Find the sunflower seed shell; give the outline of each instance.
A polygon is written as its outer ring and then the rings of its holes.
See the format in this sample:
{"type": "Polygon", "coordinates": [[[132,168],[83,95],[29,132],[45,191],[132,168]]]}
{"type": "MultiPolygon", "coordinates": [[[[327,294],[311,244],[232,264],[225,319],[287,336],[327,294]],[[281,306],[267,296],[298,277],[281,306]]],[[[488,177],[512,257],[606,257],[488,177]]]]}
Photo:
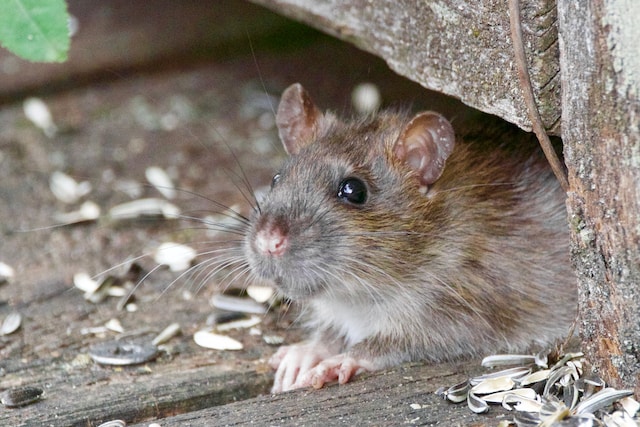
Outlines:
{"type": "Polygon", "coordinates": [[[478,414],[486,412],[489,410],[488,404],[482,399],[478,397],[473,393],[469,391],[467,402],[469,407],[473,412],[478,414]]]}
{"type": "Polygon", "coordinates": [[[228,336],[214,333],[209,330],[200,330],[195,333],[193,337],[196,344],[202,347],[217,350],[242,350],[244,345],[240,342],[228,336]]]}
{"type": "Polygon", "coordinates": [[[15,332],[20,328],[22,320],[21,314],[17,312],[12,312],[6,316],[0,328],[0,335],[4,336],[5,335],[9,335],[15,332]]]}
{"type": "Polygon", "coordinates": [[[168,174],[160,167],[153,166],[149,167],[145,170],[145,176],[150,183],[165,197],[168,199],[173,199],[176,195],[176,191],[172,181],[168,174]]]}
{"type": "Polygon", "coordinates": [[[33,403],[37,401],[42,397],[44,390],[38,387],[20,387],[7,390],[0,394],[0,403],[8,407],[22,407],[33,403]]]}
{"type": "Polygon", "coordinates": [[[535,363],[537,357],[529,355],[505,354],[501,354],[497,355],[486,356],[481,362],[481,366],[491,368],[499,366],[520,365],[526,365],[535,363]]]}
{"type": "Polygon", "coordinates": [[[484,394],[489,394],[504,391],[510,390],[514,387],[515,383],[512,378],[506,377],[499,377],[495,378],[486,379],[475,385],[471,388],[470,392],[477,395],[484,394]]]}
{"type": "Polygon", "coordinates": [[[211,305],[216,308],[223,310],[233,311],[254,314],[263,314],[267,312],[267,308],[263,305],[249,298],[236,297],[222,294],[215,294],[211,299],[211,305]]]}

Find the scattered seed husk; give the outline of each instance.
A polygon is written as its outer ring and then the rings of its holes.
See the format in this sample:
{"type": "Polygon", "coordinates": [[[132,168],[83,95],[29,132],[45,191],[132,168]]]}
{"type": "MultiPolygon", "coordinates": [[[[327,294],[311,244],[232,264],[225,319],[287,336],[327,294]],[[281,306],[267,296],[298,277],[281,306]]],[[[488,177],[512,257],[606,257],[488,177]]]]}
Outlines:
{"type": "Polygon", "coordinates": [[[539,413],[533,412],[522,411],[518,412],[514,415],[514,421],[517,427],[538,427],[540,423],[539,413]]]}
{"type": "Polygon", "coordinates": [[[111,319],[105,323],[105,326],[108,330],[119,333],[124,333],[124,329],[121,323],[118,319],[114,318],[111,319]]]}
{"type": "Polygon", "coordinates": [[[475,385],[486,380],[505,377],[513,379],[517,381],[531,373],[531,368],[525,367],[515,367],[482,375],[475,377],[470,380],[471,385],[475,385]]]}
{"type": "Polygon", "coordinates": [[[85,293],[91,294],[97,291],[100,285],[98,281],[94,280],[90,275],[85,272],[79,272],[74,275],[73,280],[74,286],[85,293]]]}
{"type": "Polygon", "coordinates": [[[260,285],[249,285],[246,289],[247,295],[257,302],[262,304],[269,302],[273,298],[275,294],[275,290],[273,287],[260,285]]]}
{"type": "Polygon", "coordinates": [[[211,299],[210,303],[214,307],[223,310],[241,312],[253,314],[263,314],[267,312],[267,308],[262,304],[258,303],[252,299],[248,298],[237,297],[221,294],[215,294],[211,299]]]}
{"type": "Polygon", "coordinates": [[[630,397],[625,397],[621,399],[620,400],[619,402],[622,407],[627,414],[632,417],[634,417],[640,410],[640,403],[634,399],[635,398],[628,396],[630,397]]]}
{"type": "Polygon", "coordinates": [[[273,345],[280,345],[285,342],[283,341],[286,339],[282,336],[276,335],[263,335],[263,340],[266,344],[273,345]]]}
{"type": "Polygon", "coordinates": [[[217,310],[206,318],[206,325],[212,327],[216,326],[220,324],[226,323],[242,319],[247,319],[248,317],[246,313],[239,312],[235,311],[217,310]]]}
{"type": "Polygon", "coordinates": [[[0,262],[0,285],[10,282],[14,278],[15,274],[15,272],[13,268],[7,264],[2,262],[0,262]]]}
{"type": "Polygon", "coordinates": [[[216,325],[216,330],[219,332],[223,332],[235,329],[244,329],[251,328],[261,323],[262,319],[258,316],[254,315],[248,318],[231,321],[224,323],[220,323],[216,325]]]}
{"type": "Polygon", "coordinates": [[[144,363],[151,361],[157,357],[159,352],[156,346],[150,343],[137,343],[121,341],[111,341],[98,344],[90,348],[89,353],[90,357],[97,363],[105,365],[113,365],[117,366],[132,365],[144,363]]]}
{"type": "Polygon", "coordinates": [[[0,403],[10,408],[26,406],[40,400],[44,392],[44,390],[38,387],[25,386],[27,387],[23,387],[13,388],[5,391],[0,394],[0,403]]]}
{"type": "Polygon", "coordinates": [[[72,177],[60,171],[54,171],[51,176],[49,182],[50,189],[56,198],[64,203],[71,204],[76,202],[81,198],[90,193],[92,189],[91,185],[87,180],[79,183],[72,177]]]}
{"type": "Polygon", "coordinates": [[[101,302],[106,299],[109,295],[109,288],[120,283],[120,281],[116,276],[108,275],[100,280],[98,283],[98,287],[92,292],[87,292],[84,294],[84,298],[89,301],[96,304],[101,302]]]}
{"type": "Polygon", "coordinates": [[[550,396],[543,399],[541,407],[539,413],[542,425],[546,425],[551,426],[557,421],[563,420],[570,415],[570,409],[563,402],[559,400],[554,396],[550,396]]]}
{"type": "MultiPolygon", "coordinates": [[[[509,402],[503,401],[502,405],[505,409],[510,410],[514,410],[518,412],[526,412],[539,414],[542,404],[538,398],[534,399],[529,399],[524,397],[520,397],[520,399],[515,401],[515,405],[510,407],[509,402]]],[[[527,389],[519,389],[522,390],[529,390],[527,389]]]]}
{"type": "Polygon", "coordinates": [[[82,204],[78,210],[73,211],[65,213],[59,213],[54,216],[54,219],[59,222],[65,224],[75,224],[84,222],[97,220],[100,216],[101,211],[99,206],[95,203],[91,201],[87,201],[82,204]]]}
{"type": "Polygon", "coordinates": [[[172,323],[160,332],[152,341],[152,345],[158,346],[167,342],[172,338],[178,335],[181,331],[181,327],[179,323],[172,323]]]}
{"type": "Polygon", "coordinates": [[[469,390],[470,390],[471,386],[468,380],[467,380],[452,386],[447,389],[441,388],[436,391],[436,394],[451,401],[451,402],[458,403],[465,401],[467,399],[469,390]]]}
{"type": "Polygon", "coordinates": [[[128,312],[134,312],[138,311],[139,308],[137,304],[135,303],[127,303],[125,306],[125,310],[128,312]]]}
{"type": "Polygon", "coordinates": [[[107,291],[107,295],[111,297],[123,297],[129,294],[129,290],[122,286],[114,285],[109,287],[107,291]]]}
{"type": "Polygon", "coordinates": [[[576,414],[593,413],[600,409],[604,408],[625,397],[633,395],[633,390],[618,390],[613,388],[607,387],[596,393],[576,406],[575,411],[576,414]]]}
{"type": "Polygon", "coordinates": [[[23,110],[25,115],[32,123],[43,131],[47,137],[51,138],[55,136],[57,132],[57,127],[54,122],[50,111],[47,105],[42,99],[34,97],[29,97],[23,103],[23,110]]]}
{"type": "Polygon", "coordinates": [[[473,386],[469,392],[478,395],[494,393],[502,391],[510,390],[514,387],[515,383],[512,378],[504,376],[500,377],[486,379],[473,386]]]}
{"type": "Polygon", "coordinates": [[[161,168],[156,166],[151,166],[153,167],[148,167],[145,171],[145,176],[150,183],[165,197],[168,199],[172,199],[176,196],[176,191],[172,181],[168,174],[161,168]]]}
{"type": "Polygon", "coordinates": [[[417,410],[422,409],[422,405],[421,405],[417,403],[412,403],[409,405],[411,409],[417,410]]]}
{"type": "Polygon", "coordinates": [[[536,362],[536,356],[527,355],[511,354],[499,354],[485,357],[480,364],[484,367],[492,368],[500,366],[520,365],[524,365],[533,364],[536,362]]]}
{"type": "Polygon", "coordinates": [[[15,332],[20,328],[22,321],[22,315],[17,312],[12,312],[6,316],[2,323],[0,327],[0,335],[4,336],[5,335],[9,335],[15,332]]]}
{"type": "Polygon", "coordinates": [[[638,423],[630,416],[626,412],[622,411],[616,411],[610,415],[605,413],[603,420],[605,427],[637,427],[638,423]]]}
{"type": "Polygon", "coordinates": [[[473,412],[478,414],[486,412],[489,410],[489,405],[482,399],[477,396],[472,392],[469,392],[467,400],[468,406],[473,412]]]}
{"type": "Polygon", "coordinates": [[[578,352],[566,354],[547,370],[548,359],[541,354],[534,356],[535,362],[530,364],[531,359],[520,355],[496,355],[485,359],[486,364],[493,366],[511,365],[513,361],[529,362],[525,365],[476,377],[446,389],[442,387],[436,393],[454,402],[466,401],[471,410],[478,413],[486,411],[489,403],[501,403],[506,410],[516,410],[513,420],[517,426],[528,427],[539,426],[546,427],[575,426],[582,427],[600,425],[607,427],[640,425],[636,416],[640,405],[631,398],[632,390],[616,390],[612,388],[604,388],[604,383],[599,377],[583,377],[582,360],[583,354],[578,352]],[[488,394],[480,393],[494,389],[509,388],[511,380],[514,384],[512,389],[488,394]],[[630,411],[625,410],[623,405],[629,405],[630,411]]]}
{"type": "Polygon", "coordinates": [[[503,403],[512,404],[517,403],[525,399],[529,399],[534,400],[538,394],[533,389],[529,388],[522,388],[518,389],[496,392],[481,397],[485,402],[492,403],[503,403]]]}
{"type": "Polygon", "coordinates": [[[84,327],[80,329],[80,334],[83,335],[101,335],[106,334],[109,330],[105,327],[107,326],[97,326],[93,327],[84,327]]]}
{"type": "Polygon", "coordinates": [[[243,349],[243,344],[240,342],[228,336],[214,333],[209,330],[200,330],[195,333],[193,337],[196,344],[202,347],[217,350],[239,350],[243,349]]]}
{"type": "Polygon", "coordinates": [[[574,368],[567,366],[562,366],[552,371],[547,381],[543,392],[543,396],[549,396],[552,389],[563,377],[568,376],[572,376],[574,372],[574,368]]]}
{"type": "Polygon", "coordinates": [[[110,420],[99,425],[98,427],[126,427],[126,422],[122,420],[110,420]]]}
{"type": "Polygon", "coordinates": [[[197,253],[194,249],[186,245],[170,242],[163,243],[155,250],[154,261],[162,265],[167,265],[171,271],[177,272],[187,270],[195,260],[197,253]]]}
{"type": "Polygon", "coordinates": [[[109,211],[109,216],[115,220],[121,220],[134,219],[144,217],[163,217],[167,219],[175,219],[179,217],[180,213],[179,208],[166,200],[154,198],[145,198],[123,203],[112,207],[109,211]]]}
{"type": "Polygon", "coordinates": [[[537,371],[525,376],[525,377],[521,378],[520,382],[520,386],[525,386],[540,382],[540,381],[544,381],[548,379],[551,372],[551,369],[544,369],[537,371]]]}

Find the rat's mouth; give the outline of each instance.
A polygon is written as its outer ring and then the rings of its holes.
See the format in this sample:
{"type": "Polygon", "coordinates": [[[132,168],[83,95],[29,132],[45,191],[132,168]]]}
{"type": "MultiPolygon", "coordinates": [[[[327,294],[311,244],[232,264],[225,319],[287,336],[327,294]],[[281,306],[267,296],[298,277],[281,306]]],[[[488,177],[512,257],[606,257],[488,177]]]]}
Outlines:
{"type": "Polygon", "coordinates": [[[308,282],[303,280],[296,280],[285,276],[281,276],[274,280],[274,283],[278,290],[285,296],[293,301],[303,301],[311,298],[321,292],[322,288],[315,283],[308,282]]]}

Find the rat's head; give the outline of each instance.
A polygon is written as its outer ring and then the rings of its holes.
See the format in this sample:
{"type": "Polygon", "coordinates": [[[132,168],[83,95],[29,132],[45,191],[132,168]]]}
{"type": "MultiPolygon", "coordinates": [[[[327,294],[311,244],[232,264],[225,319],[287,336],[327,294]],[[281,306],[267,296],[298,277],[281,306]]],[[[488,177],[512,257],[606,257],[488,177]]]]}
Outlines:
{"type": "MultiPolygon", "coordinates": [[[[245,253],[253,274],[272,280],[291,298],[306,298],[321,292],[333,293],[337,296],[353,290],[352,284],[361,288],[396,282],[409,266],[404,259],[413,246],[416,211],[431,203],[424,193],[437,180],[454,145],[455,137],[450,124],[439,114],[431,112],[421,113],[412,118],[396,113],[384,113],[351,122],[342,122],[329,113],[321,113],[301,86],[295,83],[284,92],[276,117],[280,137],[289,156],[279,173],[274,176],[271,189],[252,218],[251,225],[245,241],[245,253]]],[[[435,206],[432,213],[439,215],[435,206]]]]}

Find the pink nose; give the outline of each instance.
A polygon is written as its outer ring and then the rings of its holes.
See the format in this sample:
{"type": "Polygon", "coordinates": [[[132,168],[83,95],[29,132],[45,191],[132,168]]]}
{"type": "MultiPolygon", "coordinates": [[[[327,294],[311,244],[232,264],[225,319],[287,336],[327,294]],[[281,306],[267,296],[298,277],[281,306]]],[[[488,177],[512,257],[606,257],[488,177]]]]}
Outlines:
{"type": "Polygon", "coordinates": [[[283,255],[286,251],[288,246],[288,238],[277,228],[272,228],[267,230],[262,230],[257,233],[255,239],[255,245],[258,251],[264,255],[279,256],[283,255]]]}

